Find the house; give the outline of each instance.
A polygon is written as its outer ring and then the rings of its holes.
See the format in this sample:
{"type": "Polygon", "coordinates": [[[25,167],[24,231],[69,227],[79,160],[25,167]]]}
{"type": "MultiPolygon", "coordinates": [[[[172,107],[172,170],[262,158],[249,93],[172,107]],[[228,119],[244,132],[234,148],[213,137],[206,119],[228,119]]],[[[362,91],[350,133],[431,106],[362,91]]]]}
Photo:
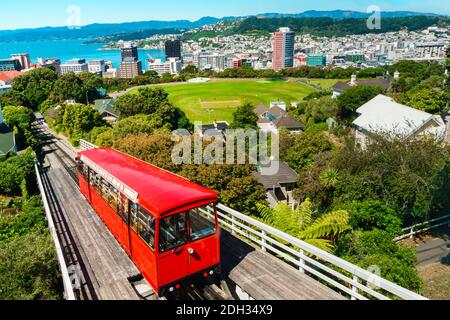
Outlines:
{"type": "Polygon", "coordinates": [[[385,93],[389,88],[391,83],[391,81],[388,75],[379,78],[367,80],[357,80],[357,76],[353,74],[350,82],[338,82],[332,87],[333,91],[333,98],[337,98],[337,97],[348,89],[352,87],[360,85],[378,87],[382,87],[385,93]]]}
{"type": "Polygon", "coordinates": [[[14,71],[0,71],[0,94],[5,93],[11,90],[12,90],[12,80],[17,77],[23,74],[21,72],[13,70],[14,71]]]}
{"type": "Polygon", "coordinates": [[[261,167],[258,167],[258,171],[253,173],[253,175],[258,182],[263,185],[266,191],[267,196],[267,200],[270,206],[273,207],[279,202],[284,203],[291,205],[295,205],[295,200],[293,199],[292,192],[295,187],[299,177],[297,173],[292,169],[289,166],[286,162],[282,161],[272,161],[271,164],[272,167],[278,167],[278,171],[275,175],[269,174],[264,174],[261,167]]]}
{"type": "Polygon", "coordinates": [[[433,115],[395,102],[392,98],[380,94],[355,111],[360,115],[353,123],[355,131],[356,142],[364,149],[371,139],[371,135],[378,134],[384,134],[393,137],[399,137],[403,139],[409,139],[425,135],[434,137],[439,141],[444,139],[446,132],[446,126],[441,116],[437,115],[433,115]]]}
{"type": "Polygon", "coordinates": [[[281,128],[285,128],[291,132],[296,133],[303,131],[307,127],[302,123],[291,117],[286,110],[286,104],[283,102],[271,102],[271,107],[269,108],[262,104],[257,106],[254,110],[258,117],[258,126],[262,131],[267,132],[277,132],[281,128]]]}
{"type": "Polygon", "coordinates": [[[12,151],[16,152],[17,151],[14,131],[7,125],[4,122],[2,110],[0,105],[0,155],[5,155],[12,151]]]}
{"type": "Polygon", "coordinates": [[[104,120],[112,122],[116,122],[120,116],[120,112],[114,107],[114,103],[112,99],[99,99],[95,101],[95,105],[94,107],[102,116],[104,120]]]}
{"type": "Polygon", "coordinates": [[[229,129],[229,125],[228,122],[224,121],[214,121],[214,123],[213,124],[203,125],[196,127],[196,133],[201,137],[211,136],[210,137],[216,136],[220,136],[224,137],[225,131],[229,129]]]}

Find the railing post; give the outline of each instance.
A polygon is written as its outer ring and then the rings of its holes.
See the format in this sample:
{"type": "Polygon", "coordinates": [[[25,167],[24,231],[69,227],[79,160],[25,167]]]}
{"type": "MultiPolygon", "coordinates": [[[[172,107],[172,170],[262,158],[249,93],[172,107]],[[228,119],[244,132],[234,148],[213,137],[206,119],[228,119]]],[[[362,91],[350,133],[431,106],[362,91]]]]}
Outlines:
{"type": "Polygon", "coordinates": [[[236,219],[234,215],[232,217],[232,228],[231,232],[232,230],[232,235],[236,235],[236,233],[234,229],[235,229],[235,221],[236,219]]]}
{"type": "Polygon", "coordinates": [[[410,238],[411,240],[414,236],[414,226],[412,226],[410,230],[411,235],[410,233],[410,238]]]}
{"type": "MultiPolygon", "coordinates": [[[[352,292],[355,294],[359,293],[358,292],[358,288],[354,285],[352,285],[352,292]]],[[[354,276],[353,279],[354,282],[359,282],[359,278],[356,276],[354,276]]],[[[351,300],[356,300],[356,297],[353,295],[352,294],[351,300]]]]}
{"type": "MultiPolygon", "coordinates": [[[[266,252],[266,246],[265,248],[266,243],[266,239],[263,237],[261,238],[262,242],[262,251],[265,252],[266,252]]],[[[264,236],[266,236],[266,232],[265,231],[261,231],[261,234],[264,236]]]]}
{"type": "Polygon", "coordinates": [[[303,258],[304,254],[304,250],[302,248],[300,251],[300,258],[299,262],[300,262],[299,270],[302,274],[303,273],[305,272],[304,268],[305,264],[305,260],[303,258]]]}

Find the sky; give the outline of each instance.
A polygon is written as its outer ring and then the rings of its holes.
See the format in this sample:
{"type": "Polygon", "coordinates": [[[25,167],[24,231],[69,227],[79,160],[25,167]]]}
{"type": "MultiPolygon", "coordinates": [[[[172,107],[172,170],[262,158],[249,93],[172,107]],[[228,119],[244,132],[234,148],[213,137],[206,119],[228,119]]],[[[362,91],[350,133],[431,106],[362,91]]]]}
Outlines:
{"type": "Polygon", "coordinates": [[[84,25],[94,23],[109,23],[154,20],[176,20],[181,19],[196,20],[204,16],[212,16],[216,17],[249,15],[268,12],[287,13],[297,13],[309,10],[331,10],[340,9],[361,11],[365,12],[370,5],[376,5],[385,11],[412,11],[443,14],[450,15],[450,0],[313,0],[214,0],[69,0],[22,0],[18,1],[2,1],[0,13],[0,30],[6,30],[22,28],[31,28],[47,26],[64,26],[75,20],[77,25],[84,25]]]}

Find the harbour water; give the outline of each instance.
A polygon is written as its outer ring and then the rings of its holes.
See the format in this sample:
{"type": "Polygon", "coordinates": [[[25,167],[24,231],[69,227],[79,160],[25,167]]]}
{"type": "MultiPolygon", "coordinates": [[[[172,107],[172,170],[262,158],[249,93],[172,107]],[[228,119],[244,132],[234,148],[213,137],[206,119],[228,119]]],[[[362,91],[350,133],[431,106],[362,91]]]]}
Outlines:
{"type": "MultiPolygon", "coordinates": [[[[98,50],[105,44],[84,44],[85,40],[51,40],[47,41],[25,42],[0,42],[0,59],[9,59],[11,54],[20,53],[29,53],[33,63],[37,63],[38,57],[51,58],[59,58],[63,63],[68,60],[75,58],[83,58],[87,60],[100,60],[112,61],[114,66],[117,67],[120,65],[121,55],[119,50],[98,50]]],[[[139,57],[143,62],[143,68],[147,70],[147,58],[161,59],[164,60],[164,50],[139,50],[139,57]]]]}

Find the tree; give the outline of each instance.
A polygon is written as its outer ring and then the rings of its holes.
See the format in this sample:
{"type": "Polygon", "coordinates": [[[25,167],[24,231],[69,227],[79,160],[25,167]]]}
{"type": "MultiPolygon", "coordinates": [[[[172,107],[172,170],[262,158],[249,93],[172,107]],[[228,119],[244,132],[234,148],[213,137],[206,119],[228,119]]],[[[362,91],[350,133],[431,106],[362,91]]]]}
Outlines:
{"type": "Polygon", "coordinates": [[[32,109],[36,111],[40,104],[47,99],[53,88],[54,84],[57,79],[57,74],[53,70],[46,68],[39,68],[26,73],[14,79],[12,83],[13,88],[13,92],[19,92],[24,99],[24,103],[16,104],[17,105],[23,105],[32,109]]]}
{"type": "Polygon", "coordinates": [[[447,102],[447,98],[444,92],[442,92],[420,85],[413,88],[413,89],[398,97],[399,102],[409,106],[429,113],[436,114],[441,112],[446,106],[447,102]]]}
{"type": "Polygon", "coordinates": [[[300,173],[303,170],[308,168],[313,165],[313,158],[319,154],[323,152],[329,151],[332,149],[332,145],[323,133],[305,133],[298,136],[294,145],[287,153],[286,160],[293,169],[300,173]]]}
{"type": "Polygon", "coordinates": [[[37,145],[37,141],[34,136],[31,130],[31,124],[34,119],[34,115],[32,110],[28,108],[21,106],[6,106],[3,110],[4,119],[6,124],[15,129],[16,137],[16,144],[20,150],[24,149],[28,147],[34,147],[37,145]]]}
{"type": "Polygon", "coordinates": [[[231,128],[236,129],[256,129],[257,125],[258,117],[253,110],[254,110],[254,108],[251,104],[247,103],[237,108],[239,109],[237,109],[233,114],[233,121],[231,125],[231,128]]]}
{"type": "Polygon", "coordinates": [[[184,74],[196,74],[200,71],[199,70],[196,66],[192,65],[189,65],[187,66],[183,69],[181,73],[184,74]]]}
{"type": "Polygon", "coordinates": [[[344,210],[335,211],[321,215],[315,219],[313,218],[314,214],[310,200],[308,198],[294,210],[288,204],[279,203],[272,209],[258,204],[258,212],[263,221],[277,229],[287,233],[319,248],[328,252],[332,252],[334,242],[337,237],[350,229],[348,212],[344,210]]]}
{"type": "Polygon", "coordinates": [[[67,73],[59,78],[55,83],[52,91],[50,95],[51,100],[56,103],[63,103],[67,100],[74,100],[79,103],[86,103],[86,96],[87,92],[84,87],[83,81],[73,73],[67,73]]]}
{"type": "Polygon", "coordinates": [[[379,94],[383,92],[383,88],[379,87],[366,86],[362,85],[358,85],[350,88],[343,92],[337,99],[337,103],[339,110],[339,116],[343,119],[348,119],[355,115],[355,111],[364,104],[379,94]]]}
{"type": "Polygon", "coordinates": [[[305,113],[308,118],[311,117],[313,118],[315,122],[325,122],[328,118],[337,116],[338,110],[338,106],[336,100],[329,96],[325,96],[317,99],[312,99],[308,101],[305,107],[305,113]]]}

